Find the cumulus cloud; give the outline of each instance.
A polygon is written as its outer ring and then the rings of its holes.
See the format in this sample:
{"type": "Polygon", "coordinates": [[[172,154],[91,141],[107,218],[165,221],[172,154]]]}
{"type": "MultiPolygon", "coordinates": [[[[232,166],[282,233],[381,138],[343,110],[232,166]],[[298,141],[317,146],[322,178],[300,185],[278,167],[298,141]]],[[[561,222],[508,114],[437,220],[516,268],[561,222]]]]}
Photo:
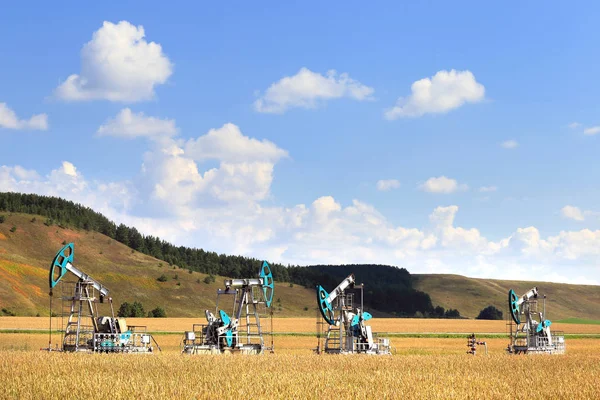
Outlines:
{"type": "Polygon", "coordinates": [[[125,108],[119,112],[115,118],[108,119],[105,123],[98,128],[97,133],[100,136],[111,136],[125,138],[148,137],[148,138],[164,136],[171,136],[177,134],[178,131],[174,120],[170,119],[162,119],[154,117],[145,116],[143,112],[137,113],[133,113],[130,108],[125,108]]]}
{"type": "Polygon", "coordinates": [[[584,129],[584,134],[587,135],[595,135],[599,133],[600,133],[600,126],[593,126],[595,127],[591,127],[584,129]]]}
{"type": "Polygon", "coordinates": [[[459,248],[463,251],[468,250],[473,250],[482,251],[486,250],[487,244],[487,240],[481,236],[480,231],[474,228],[468,229],[460,227],[455,227],[454,220],[459,208],[455,205],[444,207],[437,207],[429,216],[430,221],[433,225],[442,246],[447,247],[459,248]]]}
{"type": "Polygon", "coordinates": [[[454,179],[448,178],[445,176],[441,176],[439,177],[431,177],[418,187],[422,190],[431,193],[439,193],[446,194],[453,193],[457,191],[461,191],[468,190],[468,186],[465,184],[460,184],[454,179]]]}
{"type": "Polygon", "coordinates": [[[288,152],[278,147],[273,143],[267,140],[259,140],[244,136],[236,125],[229,123],[218,129],[212,129],[206,134],[196,139],[192,139],[187,142],[185,146],[185,152],[194,159],[200,161],[210,159],[216,159],[228,162],[246,162],[259,160],[276,162],[279,160],[288,156],[288,152]]]}
{"type": "Polygon", "coordinates": [[[7,103],[0,103],[0,128],[19,130],[48,130],[48,121],[47,114],[38,114],[34,115],[28,119],[19,119],[14,111],[8,107],[7,103]]]}
{"type": "Polygon", "coordinates": [[[329,70],[325,76],[302,67],[296,75],[285,77],[271,85],[254,103],[255,110],[264,113],[283,113],[291,108],[303,108],[308,109],[315,108],[328,100],[346,97],[359,101],[371,100],[375,90],[353,79],[346,73],[339,74],[334,70],[329,70]]]}
{"type": "Polygon", "coordinates": [[[127,21],[122,21],[116,24],[105,21],[102,27],[93,34],[92,40],[85,44],[81,52],[81,72],[70,76],[56,88],[55,94],[58,98],[69,101],[79,101],[100,99],[123,102],[134,102],[152,99],[155,95],[154,89],[156,85],[164,84],[172,73],[173,65],[167,56],[163,52],[160,44],[145,41],[145,32],[142,26],[135,26],[127,21]]]}
{"type": "MultiPolygon", "coordinates": [[[[28,170],[18,165],[15,165],[11,170],[12,174],[14,174],[15,178],[21,181],[25,182],[38,180],[40,177],[38,173],[34,170],[28,170]]],[[[8,171],[8,167],[5,167],[7,170],[8,171]]]]}
{"type": "Polygon", "coordinates": [[[600,230],[593,231],[588,229],[584,229],[579,231],[561,231],[557,236],[549,238],[548,240],[550,244],[554,249],[557,256],[564,259],[571,260],[576,260],[588,257],[598,257],[600,254],[600,230]]]}
{"type": "MultiPolygon", "coordinates": [[[[553,236],[543,236],[536,227],[522,227],[496,241],[488,240],[476,227],[463,227],[456,223],[459,207],[455,205],[436,207],[429,215],[430,226],[420,229],[393,224],[373,206],[356,199],[346,206],[332,196],[321,196],[307,206],[303,204],[287,207],[263,206],[258,198],[242,202],[230,202],[223,206],[197,203],[192,189],[187,197],[182,190],[202,183],[208,172],[199,170],[189,159],[171,158],[173,162],[184,162],[164,172],[177,180],[166,180],[174,186],[165,188],[166,197],[159,199],[164,208],[175,207],[175,213],[167,218],[141,214],[132,206],[148,200],[144,190],[135,184],[135,180],[123,182],[98,182],[88,179],[71,163],[66,161],[46,175],[19,167],[0,166],[0,190],[60,196],[93,207],[116,221],[136,226],[142,233],[156,235],[181,245],[202,247],[214,251],[258,257],[271,257],[272,261],[303,264],[326,263],[379,263],[400,265],[415,273],[434,272],[457,273],[477,277],[571,282],[596,284],[600,279],[596,266],[600,258],[600,232],[586,229],[578,231],[563,231],[553,236]],[[578,274],[565,274],[573,265],[577,265],[578,274]]],[[[238,190],[245,191],[240,180],[234,179],[228,183],[238,190]]],[[[181,152],[170,149],[163,154],[170,157],[183,156],[181,152]]],[[[158,182],[160,177],[148,176],[152,183],[158,182]]],[[[206,188],[218,182],[208,182],[206,188]]]]}
{"type": "Polygon", "coordinates": [[[132,199],[132,193],[125,183],[117,183],[113,182],[101,183],[87,180],[70,161],[63,161],[58,168],[51,170],[47,175],[42,175],[33,170],[28,170],[20,166],[0,166],[0,191],[30,193],[52,196],[56,196],[79,202],[94,208],[100,212],[105,212],[113,217],[115,210],[123,211],[128,209],[132,199]]]}
{"type": "Polygon", "coordinates": [[[577,207],[569,205],[567,205],[561,209],[561,214],[563,217],[577,221],[584,221],[585,219],[583,212],[577,207]]]}
{"type": "Polygon", "coordinates": [[[279,160],[288,156],[287,152],[269,141],[252,138],[244,135],[236,125],[229,123],[217,129],[212,129],[206,134],[184,142],[175,138],[164,138],[154,143],[152,150],[145,154],[142,172],[142,179],[145,183],[145,189],[148,196],[162,207],[159,203],[168,203],[173,207],[166,207],[181,213],[189,213],[198,206],[214,206],[221,203],[234,204],[251,204],[268,198],[273,177],[274,166],[279,160]],[[217,161],[218,166],[203,171],[200,167],[205,161],[217,161]]]}
{"type": "Polygon", "coordinates": [[[585,220],[589,217],[595,218],[600,217],[600,212],[591,210],[583,210],[576,206],[566,205],[561,210],[561,215],[565,218],[581,222],[585,220]]]}
{"type": "Polygon", "coordinates": [[[495,186],[483,186],[479,188],[479,192],[485,193],[494,192],[495,192],[499,189],[495,186]]]}
{"type": "Polygon", "coordinates": [[[398,180],[394,179],[389,179],[385,180],[378,180],[376,186],[379,191],[388,191],[394,189],[396,189],[400,187],[400,183],[398,180]]]}
{"type": "Polygon", "coordinates": [[[507,140],[501,143],[501,147],[502,147],[505,149],[514,149],[518,147],[519,146],[518,141],[510,139],[512,140],[507,140]]]}
{"type": "Polygon", "coordinates": [[[458,108],[467,103],[476,103],[484,100],[485,92],[484,86],[476,81],[475,77],[469,70],[461,71],[452,70],[448,71],[444,70],[439,71],[432,78],[424,78],[414,82],[411,86],[411,95],[399,98],[395,106],[385,111],[385,117],[390,120],[393,120],[404,117],[418,117],[428,114],[445,113],[458,108]]]}
{"type": "MultiPolygon", "coordinates": [[[[168,135],[150,140],[150,150],[146,152],[140,174],[122,182],[102,182],[87,178],[85,172],[69,161],[57,162],[57,167],[46,174],[20,166],[0,166],[0,190],[58,196],[81,203],[105,214],[116,222],[136,226],[142,233],[155,235],[180,245],[201,247],[213,251],[257,257],[290,264],[373,263],[399,265],[413,272],[448,272],[477,277],[512,279],[549,280],[592,283],[600,281],[597,265],[600,260],[600,230],[562,231],[553,235],[545,235],[533,226],[516,227],[496,240],[490,240],[476,227],[460,225],[458,205],[436,206],[429,214],[429,222],[418,228],[394,223],[372,205],[356,199],[346,203],[330,195],[319,196],[306,204],[278,206],[269,201],[275,166],[287,153],[272,143],[244,135],[236,125],[227,124],[187,142],[168,135]],[[576,267],[577,274],[564,273],[576,267]],[[250,148],[241,151],[240,146],[250,148]]],[[[447,177],[436,178],[439,190],[447,190],[447,177]]],[[[461,185],[456,183],[450,186],[458,191],[461,185]]]]}

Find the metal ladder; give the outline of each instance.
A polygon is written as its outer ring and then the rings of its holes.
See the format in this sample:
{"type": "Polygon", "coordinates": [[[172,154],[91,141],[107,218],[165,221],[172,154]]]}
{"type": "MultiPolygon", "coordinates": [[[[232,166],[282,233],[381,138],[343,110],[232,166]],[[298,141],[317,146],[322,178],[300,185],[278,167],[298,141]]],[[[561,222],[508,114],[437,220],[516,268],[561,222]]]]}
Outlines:
{"type": "MultiPolygon", "coordinates": [[[[94,296],[90,294],[89,288],[90,284],[84,281],[79,281],[75,283],[75,289],[72,296],[63,296],[63,318],[68,315],[67,323],[65,327],[63,341],[63,350],[70,351],[86,351],[92,348],[87,344],[93,337],[95,330],[95,308],[93,304],[95,300],[94,296]],[[66,313],[65,311],[66,302],[70,302],[70,307],[66,313]],[[86,320],[92,322],[92,325],[85,324],[86,320]],[[87,307],[83,305],[87,302],[87,307]]],[[[68,285],[64,285],[63,289],[68,285]]]]}

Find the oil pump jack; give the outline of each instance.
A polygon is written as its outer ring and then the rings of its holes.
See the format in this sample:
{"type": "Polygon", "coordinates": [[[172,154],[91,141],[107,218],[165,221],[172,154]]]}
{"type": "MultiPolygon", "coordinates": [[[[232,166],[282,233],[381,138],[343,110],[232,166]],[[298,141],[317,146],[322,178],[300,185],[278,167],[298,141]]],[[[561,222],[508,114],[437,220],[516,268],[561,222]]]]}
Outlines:
{"type": "Polygon", "coordinates": [[[270,312],[271,320],[270,330],[265,330],[261,322],[261,318],[265,319],[272,303],[274,292],[274,282],[271,270],[268,264],[265,260],[261,266],[257,278],[241,279],[226,279],[224,283],[225,289],[219,289],[217,293],[216,316],[210,310],[205,310],[207,324],[194,324],[192,331],[185,332],[183,343],[182,353],[191,354],[219,354],[227,352],[239,352],[245,354],[260,354],[267,350],[273,352],[272,321],[272,312],[270,312]],[[233,299],[233,307],[231,315],[218,306],[222,297],[233,299]],[[265,343],[265,336],[270,337],[270,343],[265,343]]]}
{"type": "Polygon", "coordinates": [[[364,284],[356,285],[354,275],[352,274],[347,277],[334,289],[329,293],[321,286],[317,285],[317,300],[320,318],[317,314],[317,332],[318,344],[316,350],[319,354],[323,352],[327,353],[348,354],[361,353],[368,354],[387,355],[391,354],[389,338],[379,338],[365,322],[372,318],[371,314],[364,311],[363,298],[364,284]],[[351,288],[360,293],[360,302],[356,305],[351,288]]]}
{"type": "Polygon", "coordinates": [[[564,334],[561,332],[550,332],[551,321],[545,318],[545,303],[546,295],[543,296],[543,308],[541,312],[538,308],[538,288],[534,287],[519,298],[511,288],[508,293],[508,304],[510,313],[510,317],[508,325],[510,341],[506,351],[510,354],[531,353],[564,354],[565,350],[564,334]],[[525,320],[522,324],[521,317],[525,315],[525,320]]]}
{"type": "Polygon", "coordinates": [[[62,286],[62,311],[61,316],[63,337],[61,347],[52,348],[51,335],[48,350],[53,351],[78,352],[90,352],[149,353],[153,352],[152,341],[160,351],[160,348],[153,337],[145,331],[145,327],[137,326],[128,326],[124,318],[115,318],[112,303],[112,298],[108,296],[109,290],[103,285],[79,269],[74,264],[74,243],[69,243],[58,251],[51,264],[49,278],[51,315],[53,314],[52,307],[53,290],[60,282],[62,286]],[[99,316],[98,304],[104,303],[106,298],[110,306],[110,316],[99,316]],[[62,279],[69,273],[78,280],[71,282],[62,279]]]}

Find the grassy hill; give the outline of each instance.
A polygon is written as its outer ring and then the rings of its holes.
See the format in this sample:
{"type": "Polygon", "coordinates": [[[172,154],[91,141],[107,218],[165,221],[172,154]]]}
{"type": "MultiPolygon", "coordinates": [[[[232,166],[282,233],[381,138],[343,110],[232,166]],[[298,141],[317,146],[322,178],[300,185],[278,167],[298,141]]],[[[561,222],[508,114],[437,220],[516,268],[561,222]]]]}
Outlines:
{"type": "MultiPolygon", "coordinates": [[[[108,287],[116,311],[122,302],[140,301],[147,311],[159,306],[165,309],[169,317],[196,317],[203,318],[205,309],[215,310],[216,290],[223,287],[224,277],[217,276],[214,283],[207,284],[203,282],[206,274],[173,267],[162,261],[135,251],[113,239],[93,231],[77,230],[44,225],[45,218],[31,215],[2,213],[6,220],[0,224],[0,310],[4,308],[21,316],[49,315],[48,277],[50,263],[63,242],[75,242],[74,265],[108,287]],[[169,278],[165,283],[156,280],[163,274],[169,278]],[[13,225],[17,230],[11,232],[13,225]]],[[[315,317],[315,292],[298,285],[291,286],[287,283],[276,282],[274,300],[274,316],[300,316],[315,317]]],[[[54,298],[57,306],[61,293],[57,289],[54,298]]]]}
{"type": "MultiPolygon", "coordinates": [[[[116,310],[122,302],[140,301],[147,311],[159,306],[165,309],[169,317],[203,317],[205,309],[215,310],[216,290],[221,287],[224,277],[218,275],[215,282],[209,284],[203,283],[207,274],[170,266],[165,262],[133,250],[111,238],[97,232],[44,225],[45,218],[28,214],[2,213],[6,220],[0,224],[0,307],[21,316],[48,315],[49,311],[48,280],[49,264],[64,242],[75,242],[75,265],[108,287],[116,310]],[[160,282],[156,279],[163,274],[169,279],[165,282],[160,282]],[[17,230],[11,232],[13,225],[17,230]]],[[[520,294],[537,285],[541,293],[547,295],[547,313],[549,318],[556,321],[570,318],[578,320],[600,320],[600,286],[569,285],[565,284],[476,279],[455,275],[412,275],[414,288],[429,293],[434,306],[458,309],[463,316],[474,318],[486,306],[493,305],[507,313],[507,291],[511,288],[520,294]]],[[[315,317],[315,290],[277,281],[275,291],[274,316],[315,317]]],[[[377,318],[390,315],[370,309],[377,318]]],[[[59,298],[60,292],[56,291],[55,299],[59,298]]]]}
{"type": "Polygon", "coordinates": [[[505,318],[508,311],[508,291],[512,288],[519,296],[537,285],[539,293],[547,296],[546,303],[546,312],[549,319],[556,321],[571,318],[589,320],[600,320],[600,286],[576,285],[557,283],[516,281],[468,278],[460,275],[436,274],[414,274],[413,279],[413,286],[417,289],[428,293],[434,305],[440,305],[446,308],[457,308],[463,316],[475,318],[483,308],[489,305],[493,305],[503,311],[505,318]]]}

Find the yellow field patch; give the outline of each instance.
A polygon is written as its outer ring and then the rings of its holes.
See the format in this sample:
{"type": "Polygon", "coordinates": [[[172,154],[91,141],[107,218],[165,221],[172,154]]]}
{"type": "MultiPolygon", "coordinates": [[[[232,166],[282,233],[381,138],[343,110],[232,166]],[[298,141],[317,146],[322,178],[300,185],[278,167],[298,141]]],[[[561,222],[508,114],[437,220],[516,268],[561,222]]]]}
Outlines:
{"type": "MultiPolygon", "coordinates": [[[[182,355],[175,349],[151,355],[103,354],[66,354],[42,352],[38,348],[48,344],[44,335],[3,335],[0,344],[0,398],[47,399],[79,398],[83,393],[93,393],[93,398],[120,399],[140,398],[149,399],[185,399],[244,398],[261,399],[290,398],[316,398],[362,399],[373,398],[406,399],[512,399],[516,398],[531,399],[592,399],[598,396],[597,377],[600,373],[600,343],[592,340],[577,340],[578,345],[563,356],[511,356],[500,353],[470,356],[459,351],[450,353],[442,350],[429,354],[401,353],[391,356],[346,356],[316,355],[307,351],[302,353],[276,346],[276,353],[257,356],[196,356],[182,355]],[[11,350],[6,350],[7,342],[13,343],[11,350]]],[[[456,348],[461,342],[447,339],[421,339],[412,349],[456,348]]],[[[165,347],[170,347],[161,335],[156,338],[165,342],[165,347]]],[[[397,346],[404,349],[403,338],[397,346]]],[[[284,342],[292,341],[296,338],[286,338],[284,342]]],[[[177,338],[168,338],[169,343],[177,338]]],[[[297,338],[303,343],[306,338],[297,338]]]]}
{"type": "Polygon", "coordinates": [[[110,272],[99,275],[98,279],[104,282],[116,281],[121,282],[130,282],[132,286],[136,288],[153,289],[159,289],[159,285],[156,278],[150,277],[146,277],[137,275],[133,275],[122,273],[114,273],[110,272]]]}
{"type": "MultiPolygon", "coordinates": [[[[505,333],[506,321],[456,320],[430,319],[398,318],[378,318],[368,321],[374,332],[389,333],[505,333]]],[[[128,318],[131,325],[138,325],[147,326],[150,331],[173,331],[182,332],[191,329],[193,324],[206,323],[203,313],[196,318],[128,318]]],[[[309,333],[316,332],[316,318],[273,318],[273,324],[274,332],[281,333],[309,333]]],[[[14,329],[18,328],[33,329],[46,329],[49,319],[41,317],[0,317],[0,328],[14,329]]],[[[563,331],[569,334],[600,334],[600,325],[586,324],[569,324],[553,323],[552,328],[557,331],[563,331]]],[[[262,325],[268,327],[270,323],[270,319],[263,319],[262,325]]]]}
{"type": "Polygon", "coordinates": [[[13,261],[4,259],[0,259],[0,271],[4,271],[9,274],[16,277],[21,277],[25,276],[29,277],[33,276],[40,277],[47,277],[49,272],[45,269],[27,264],[20,263],[13,261]]]}
{"type": "Polygon", "coordinates": [[[6,240],[7,238],[4,234],[0,232],[0,240],[6,240]]]}

